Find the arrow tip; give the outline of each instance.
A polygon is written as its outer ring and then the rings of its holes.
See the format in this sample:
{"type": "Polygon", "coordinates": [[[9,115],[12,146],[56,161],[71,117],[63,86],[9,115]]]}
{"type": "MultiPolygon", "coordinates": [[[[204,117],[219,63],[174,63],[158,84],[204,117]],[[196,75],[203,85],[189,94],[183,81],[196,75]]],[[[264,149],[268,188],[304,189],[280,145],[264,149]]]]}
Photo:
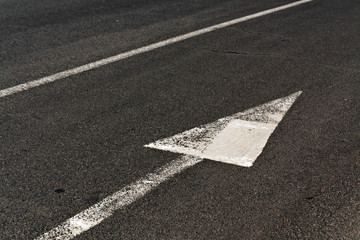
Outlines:
{"type": "Polygon", "coordinates": [[[212,123],[206,124],[175,135],[171,137],[162,139],[152,143],[145,145],[145,147],[152,148],[179,153],[212,160],[248,167],[252,166],[257,157],[260,155],[270,136],[291,106],[292,106],[296,99],[301,95],[302,91],[298,91],[286,97],[277,99],[272,101],[218,120],[212,123]]]}

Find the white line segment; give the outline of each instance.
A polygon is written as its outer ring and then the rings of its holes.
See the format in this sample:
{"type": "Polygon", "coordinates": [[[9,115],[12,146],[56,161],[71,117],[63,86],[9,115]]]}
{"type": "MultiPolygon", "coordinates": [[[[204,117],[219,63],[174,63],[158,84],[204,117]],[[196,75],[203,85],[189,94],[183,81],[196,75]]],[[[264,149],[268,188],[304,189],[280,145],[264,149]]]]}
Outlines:
{"type": "Polygon", "coordinates": [[[185,155],[160,168],[153,173],[149,174],[142,178],[118,191],[82,212],[67,220],[58,226],[40,236],[35,240],[42,240],[59,239],[64,240],[71,239],[93,227],[112,215],[117,210],[125,207],[129,205],[146,194],[161,183],[187,168],[188,168],[203,160],[199,158],[185,155]]]}
{"type": "Polygon", "coordinates": [[[246,16],[242,17],[218,24],[208,27],[197,30],[186,34],[181,35],[162,41],[139,48],[122,53],[103,59],[61,72],[45,77],[21,84],[8,88],[0,90],[0,97],[4,97],[10,95],[23,91],[61,79],[84,72],[93,69],[127,58],[175,43],[207,33],[223,28],[243,22],[259,17],[274,13],[283,10],[290,8],[313,1],[314,0],[303,0],[270,9],[246,16]]]}

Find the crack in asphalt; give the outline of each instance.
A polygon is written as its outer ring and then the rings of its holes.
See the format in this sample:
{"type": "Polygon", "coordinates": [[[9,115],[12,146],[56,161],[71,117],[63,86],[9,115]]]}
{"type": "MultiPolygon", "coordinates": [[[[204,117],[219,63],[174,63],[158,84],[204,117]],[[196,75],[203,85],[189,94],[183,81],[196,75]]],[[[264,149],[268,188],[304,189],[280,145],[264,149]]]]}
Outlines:
{"type": "Polygon", "coordinates": [[[258,56],[276,56],[279,54],[269,53],[262,53],[246,52],[230,51],[223,51],[212,49],[206,49],[209,51],[219,53],[232,54],[241,55],[258,56]]]}

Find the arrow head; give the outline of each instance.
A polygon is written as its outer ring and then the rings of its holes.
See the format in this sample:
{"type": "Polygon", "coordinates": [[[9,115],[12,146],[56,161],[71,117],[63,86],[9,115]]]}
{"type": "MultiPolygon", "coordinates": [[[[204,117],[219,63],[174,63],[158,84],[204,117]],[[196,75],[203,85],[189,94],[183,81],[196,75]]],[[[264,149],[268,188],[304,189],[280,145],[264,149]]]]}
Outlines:
{"type": "Polygon", "coordinates": [[[283,98],[278,99],[218,120],[217,121],[194,128],[167,138],[162,139],[144,146],[146,147],[169,151],[222,162],[233,164],[246,167],[250,167],[263,150],[270,136],[291,106],[302,92],[300,91],[283,98]]]}

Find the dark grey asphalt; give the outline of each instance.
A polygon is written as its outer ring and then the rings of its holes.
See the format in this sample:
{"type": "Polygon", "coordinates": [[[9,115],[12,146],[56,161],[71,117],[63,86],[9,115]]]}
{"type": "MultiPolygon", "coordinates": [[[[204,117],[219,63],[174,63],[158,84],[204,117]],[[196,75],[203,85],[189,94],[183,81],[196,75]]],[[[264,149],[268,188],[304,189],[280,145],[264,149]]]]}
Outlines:
{"type": "MultiPolygon", "coordinates": [[[[303,92],[273,134],[262,154],[250,169],[209,161],[205,161],[183,172],[133,204],[75,239],[360,239],[360,43],[360,1],[315,0],[308,4],[242,23],[46,85],[0,99],[0,239],[32,239],[107,196],[177,157],[176,154],[143,148],[145,144],[298,91],[303,92]]],[[[0,0],[0,90],[5,88],[193,30],[291,2],[274,0],[214,1],[210,0],[173,2],[165,0],[141,1],[60,1],[46,0],[36,1],[0,0]]]]}

